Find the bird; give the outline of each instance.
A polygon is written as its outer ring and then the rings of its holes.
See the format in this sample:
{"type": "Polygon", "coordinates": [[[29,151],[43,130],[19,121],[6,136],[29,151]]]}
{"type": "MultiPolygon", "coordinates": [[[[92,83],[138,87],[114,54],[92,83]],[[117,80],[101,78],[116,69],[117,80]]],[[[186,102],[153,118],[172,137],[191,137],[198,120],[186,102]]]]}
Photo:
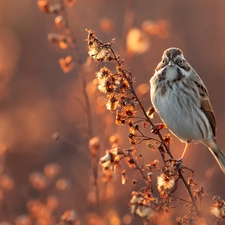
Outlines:
{"type": "Polygon", "coordinates": [[[189,143],[194,142],[201,143],[208,148],[216,160],[223,172],[225,173],[225,156],[218,144],[216,138],[216,121],[213,109],[210,100],[208,90],[199,76],[185,58],[181,49],[174,47],[172,47],[165,50],[162,56],[162,59],[157,66],[153,75],[150,80],[150,98],[155,111],[169,130],[179,139],[186,144],[181,159],[182,159],[188,147],[189,143]]]}

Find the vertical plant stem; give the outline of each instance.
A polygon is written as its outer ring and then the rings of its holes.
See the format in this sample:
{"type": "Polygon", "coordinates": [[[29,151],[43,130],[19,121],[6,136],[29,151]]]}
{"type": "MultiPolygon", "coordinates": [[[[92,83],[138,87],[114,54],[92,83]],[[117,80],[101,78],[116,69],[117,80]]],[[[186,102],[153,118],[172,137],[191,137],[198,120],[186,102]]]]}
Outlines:
{"type": "Polygon", "coordinates": [[[87,93],[86,86],[87,88],[87,77],[83,67],[84,62],[83,61],[80,49],[75,36],[69,24],[68,17],[66,10],[65,4],[63,0],[60,0],[60,3],[62,7],[63,16],[65,21],[65,26],[64,24],[66,35],[66,36],[70,38],[70,46],[74,52],[78,69],[78,71],[81,83],[82,91],[85,103],[85,112],[86,130],[87,138],[90,139],[93,135],[92,118],[90,101],[89,97],[87,93]]]}
{"type": "MultiPolygon", "coordinates": [[[[65,4],[63,0],[59,0],[62,6],[62,10],[65,22],[65,31],[68,38],[69,36],[71,43],[71,47],[74,52],[78,69],[78,71],[81,83],[83,98],[84,96],[85,106],[85,112],[86,130],[86,134],[89,141],[93,136],[92,116],[91,109],[91,105],[89,97],[87,91],[87,76],[84,70],[84,64],[81,53],[80,49],[75,36],[69,24],[68,17],[66,10],[65,4]]],[[[99,206],[100,206],[99,202],[99,198],[98,181],[97,183],[98,177],[98,159],[91,159],[91,171],[94,181],[93,183],[95,191],[97,211],[100,213],[99,206]]]]}

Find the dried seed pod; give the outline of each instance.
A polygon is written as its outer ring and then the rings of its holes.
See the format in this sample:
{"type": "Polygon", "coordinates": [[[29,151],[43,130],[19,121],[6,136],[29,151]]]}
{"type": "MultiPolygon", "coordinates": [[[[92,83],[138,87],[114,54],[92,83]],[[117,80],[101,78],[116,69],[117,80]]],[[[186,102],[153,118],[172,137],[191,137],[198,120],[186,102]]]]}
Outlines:
{"type": "Polygon", "coordinates": [[[63,27],[65,25],[65,21],[63,16],[62,15],[58,15],[55,19],[55,23],[57,27],[63,27]]]}

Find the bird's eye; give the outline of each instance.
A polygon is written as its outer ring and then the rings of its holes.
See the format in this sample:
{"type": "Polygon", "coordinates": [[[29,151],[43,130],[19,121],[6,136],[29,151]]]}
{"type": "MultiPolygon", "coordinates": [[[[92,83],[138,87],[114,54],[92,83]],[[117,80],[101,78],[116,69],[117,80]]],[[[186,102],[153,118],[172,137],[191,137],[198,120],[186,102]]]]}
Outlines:
{"type": "Polygon", "coordinates": [[[162,64],[165,64],[165,60],[162,60],[162,64]]]}
{"type": "Polygon", "coordinates": [[[181,64],[179,65],[183,65],[184,61],[183,59],[180,59],[179,63],[181,64]]]}

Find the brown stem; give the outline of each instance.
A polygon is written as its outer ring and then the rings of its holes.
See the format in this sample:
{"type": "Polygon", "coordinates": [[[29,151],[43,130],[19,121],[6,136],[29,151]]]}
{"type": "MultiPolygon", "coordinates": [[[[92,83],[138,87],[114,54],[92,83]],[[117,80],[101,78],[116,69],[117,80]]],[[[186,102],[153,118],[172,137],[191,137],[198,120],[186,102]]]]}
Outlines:
{"type": "MultiPolygon", "coordinates": [[[[123,69],[121,69],[123,76],[129,84],[131,91],[134,96],[138,102],[142,112],[143,113],[145,117],[147,122],[152,126],[154,126],[153,122],[151,120],[147,115],[147,114],[136,93],[133,86],[132,81],[128,76],[127,78],[126,72],[128,72],[123,69]]],[[[193,206],[194,206],[196,211],[199,216],[200,214],[200,212],[197,206],[196,201],[193,195],[190,187],[184,177],[180,168],[178,171],[179,175],[185,186],[189,194],[192,201],[193,206]]],[[[171,159],[175,159],[174,158],[168,146],[163,139],[163,138],[160,132],[157,133],[157,134],[159,138],[166,150],[168,154],[171,158],[171,159]]],[[[109,47],[118,65],[121,66],[121,62],[118,59],[118,58],[113,50],[110,45],[110,47],[109,47]]]]}
{"type": "Polygon", "coordinates": [[[153,194],[153,190],[151,185],[150,184],[148,179],[145,175],[142,168],[140,167],[139,166],[137,162],[133,157],[132,155],[126,156],[128,155],[124,155],[124,157],[128,157],[132,160],[132,164],[135,165],[135,169],[138,170],[145,182],[148,188],[149,189],[150,189],[153,194]]]}
{"type": "Polygon", "coordinates": [[[71,39],[70,46],[74,53],[76,59],[78,70],[79,76],[81,81],[82,91],[84,97],[85,105],[85,114],[86,120],[85,118],[86,124],[86,130],[88,139],[90,139],[93,135],[92,120],[91,107],[89,97],[86,90],[87,85],[86,74],[84,71],[83,64],[84,63],[81,54],[81,52],[75,36],[69,24],[68,18],[64,1],[62,0],[60,0],[60,3],[62,7],[62,11],[65,22],[65,26],[64,24],[66,36],[70,38],[71,39]]]}
{"type": "Polygon", "coordinates": [[[197,206],[196,201],[193,195],[191,190],[190,185],[189,186],[183,175],[181,170],[178,171],[180,177],[184,184],[191,198],[193,205],[194,206],[196,211],[199,216],[200,216],[200,212],[197,206]]]}
{"type": "MultiPolygon", "coordinates": [[[[181,170],[179,169],[178,173],[184,184],[191,198],[193,204],[195,208],[198,215],[200,215],[200,213],[196,204],[195,198],[194,197],[191,191],[190,187],[184,177],[181,170]]],[[[128,81],[132,92],[135,97],[139,103],[141,109],[147,121],[148,122],[152,125],[150,126],[154,126],[154,125],[150,119],[147,115],[146,112],[139,99],[138,96],[137,96],[132,84],[128,78],[127,81],[128,81]]],[[[157,134],[164,146],[168,154],[171,158],[171,159],[175,159],[174,158],[168,147],[164,141],[162,136],[160,132],[157,133],[157,134]]]]}
{"type": "MultiPolygon", "coordinates": [[[[66,36],[70,38],[70,46],[74,53],[77,64],[78,69],[78,73],[80,78],[82,88],[82,92],[84,97],[85,105],[84,103],[85,114],[86,120],[85,118],[86,124],[86,134],[88,139],[90,140],[93,136],[92,117],[90,100],[87,91],[86,86],[87,88],[87,76],[84,70],[83,64],[84,64],[79,46],[76,39],[75,35],[74,35],[69,23],[67,14],[65,4],[63,0],[59,0],[62,7],[62,12],[65,22],[65,26],[64,24],[66,36]]],[[[100,208],[99,199],[99,191],[97,179],[98,179],[98,164],[96,158],[94,161],[92,158],[91,163],[92,173],[94,180],[94,184],[96,199],[96,205],[98,213],[99,211],[99,206],[100,208]]]]}

